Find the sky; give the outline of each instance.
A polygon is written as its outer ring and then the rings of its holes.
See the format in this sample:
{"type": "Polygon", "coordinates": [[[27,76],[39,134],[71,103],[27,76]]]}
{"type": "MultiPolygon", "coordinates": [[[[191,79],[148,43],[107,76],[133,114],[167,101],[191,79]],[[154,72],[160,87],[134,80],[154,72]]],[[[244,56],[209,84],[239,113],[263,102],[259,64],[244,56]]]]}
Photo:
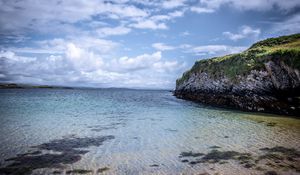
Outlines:
{"type": "Polygon", "coordinates": [[[16,83],[50,85],[89,87],[115,87],[161,89],[174,89],[176,80],[198,60],[240,52],[246,49],[255,42],[270,37],[281,36],[300,32],[300,0],[294,0],[168,0],[49,0],[45,1],[31,0],[0,0],[0,83],[16,83]]]}

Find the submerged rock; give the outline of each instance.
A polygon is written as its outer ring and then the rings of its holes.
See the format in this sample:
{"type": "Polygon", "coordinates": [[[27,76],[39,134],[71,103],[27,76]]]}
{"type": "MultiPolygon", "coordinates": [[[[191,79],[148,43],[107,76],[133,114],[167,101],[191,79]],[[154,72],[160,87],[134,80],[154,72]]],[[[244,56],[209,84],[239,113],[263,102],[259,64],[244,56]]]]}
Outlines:
{"type": "Polygon", "coordinates": [[[94,172],[91,170],[77,169],[73,169],[75,170],[70,170],[66,171],[66,174],[86,174],[94,172]]]}
{"type": "Polygon", "coordinates": [[[109,170],[109,168],[107,167],[102,167],[104,168],[99,168],[97,171],[97,173],[102,173],[109,170]]]}
{"type": "Polygon", "coordinates": [[[205,155],[202,153],[197,153],[190,151],[188,152],[182,152],[179,157],[181,158],[184,157],[197,157],[205,155]]]}
{"type": "Polygon", "coordinates": [[[300,112],[300,46],[300,33],[295,35],[285,36],[277,38],[273,38],[258,42],[242,53],[229,55],[222,57],[217,57],[210,59],[197,61],[191,69],[183,74],[183,76],[176,81],[176,88],[174,95],[180,98],[191,100],[211,105],[235,108],[247,111],[255,111],[294,115],[299,116],[300,112]]]}
{"type": "Polygon", "coordinates": [[[211,164],[222,164],[229,163],[233,161],[237,162],[240,166],[247,169],[251,169],[259,171],[270,170],[288,171],[295,172],[300,172],[300,155],[299,151],[293,148],[287,148],[280,146],[269,148],[262,148],[259,150],[263,153],[258,155],[253,155],[250,153],[243,153],[235,151],[228,151],[212,150],[206,154],[191,152],[184,152],[180,154],[179,158],[183,158],[181,160],[182,163],[187,163],[191,165],[208,163],[211,164]]]}
{"type": "MultiPolygon", "coordinates": [[[[84,150],[78,150],[80,149],[87,148],[91,146],[100,146],[107,140],[114,139],[114,136],[108,135],[110,136],[91,137],[79,138],[75,137],[69,138],[58,139],[50,141],[50,142],[35,146],[32,148],[38,149],[37,151],[25,153],[26,154],[19,154],[15,157],[7,159],[5,161],[12,161],[12,163],[5,167],[0,168],[0,174],[31,174],[33,170],[43,168],[62,168],[62,165],[72,164],[81,160],[82,155],[83,155],[90,151],[84,150]],[[49,151],[52,153],[47,153],[43,154],[42,151],[49,151]]],[[[66,174],[73,174],[71,173],[80,174],[90,173],[90,170],[69,170],[66,174]]]]}

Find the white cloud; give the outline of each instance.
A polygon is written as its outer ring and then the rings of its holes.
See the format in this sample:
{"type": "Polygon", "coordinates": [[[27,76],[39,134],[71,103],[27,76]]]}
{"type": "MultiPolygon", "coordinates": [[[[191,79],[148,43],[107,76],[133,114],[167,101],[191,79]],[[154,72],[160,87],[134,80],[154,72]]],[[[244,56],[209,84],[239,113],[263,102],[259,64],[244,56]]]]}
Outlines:
{"type": "Polygon", "coordinates": [[[0,51],[0,60],[1,64],[0,77],[0,81],[12,81],[17,83],[52,84],[58,85],[79,86],[122,87],[137,87],[160,88],[173,87],[176,77],[175,72],[182,71],[185,67],[185,63],[180,63],[177,61],[171,61],[163,60],[161,52],[155,52],[151,54],[144,54],[133,57],[124,56],[119,58],[111,59],[107,59],[103,58],[98,54],[73,43],[68,43],[65,51],[63,54],[55,55],[51,55],[44,57],[32,57],[22,56],[11,51],[0,51]]]}
{"type": "Polygon", "coordinates": [[[160,23],[156,22],[153,20],[144,20],[140,21],[134,24],[131,24],[130,26],[135,28],[142,29],[150,29],[154,30],[163,29],[168,29],[168,28],[165,23],[160,23]]]}
{"type": "Polygon", "coordinates": [[[161,51],[170,50],[176,49],[175,48],[175,47],[167,45],[163,43],[153,43],[152,46],[154,48],[161,51]]]}
{"type": "Polygon", "coordinates": [[[246,38],[251,37],[257,38],[260,34],[261,33],[260,29],[254,29],[248,26],[243,26],[241,27],[239,32],[235,34],[227,31],[228,32],[223,32],[224,37],[225,36],[231,40],[235,41],[246,38]]]}
{"type": "Polygon", "coordinates": [[[222,6],[228,6],[241,10],[248,10],[263,11],[270,10],[276,8],[286,11],[293,9],[295,9],[300,6],[300,1],[296,0],[284,0],[286,1],[278,0],[267,0],[269,1],[263,0],[253,0],[245,2],[244,0],[200,0],[200,5],[201,7],[205,7],[211,9],[217,9],[221,7],[222,6]]]}
{"type": "Polygon", "coordinates": [[[186,31],[185,31],[181,33],[180,32],[180,36],[187,36],[191,35],[190,32],[186,31]]]}
{"type": "Polygon", "coordinates": [[[184,15],[185,11],[186,10],[179,11],[178,9],[177,11],[171,12],[168,14],[171,18],[178,17],[182,17],[184,15]]]}
{"type": "Polygon", "coordinates": [[[103,37],[107,36],[116,35],[124,35],[129,33],[130,31],[131,33],[131,29],[123,26],[119,26],[115,27],[107,27],[101,28],[96,31],[99,35],[99,36],[103,36],[103,37]]]}
{"type": "Polygon", "coordinates": [[[162,7],[166,9],[170,9],[180,7],[186,5],[183,3],[187,0],[164,0],[162,4],[162,7]]]}
{"type": "Polygon", "coordinates": [[[201,7],[192,7],[189,9],[193,12],[200,13],[212,13],[216,10],[213,9],[201,7]]]}
{"type": "Polygon", "coordinates": [[[69,43],[73,43],[81,48],[88,50],[92,50],[96,52],[102,53],[108,53],[110,52],[117,47],[118,47],[119,44],[110,40],[109,40],[94,38],[90,36],[83,36],[75,37],[77,36],[73,36],[66,39],[58,38],[47,40],[39,41],[35,42],[44,50],[48,50],[51,51],[50,53],[54,52],[58,53],[65,52],[69,43]]]}
{"type": "Polygon", "coordinates": [[[221,56],[223,55],[237,53],[242,51],[248,48],[246,47],[235,46],[221,45],[206,45],[202,46],[199,46],[193,47],[188,51],[194,53],[197,55],[212,55],[221,56]]]}
{"type": "Polygon", "coordinates": [[[167,72],[171,72],[177,69],[177,70],[180,69],[184,68],[186,65],[185,63],[181,64],[180,64],[176,61],[166,61],[164,62],[158,62],[153,64],[153,68],[157,71],[163,73],[167,72]]]}
{"type": "Polygon", "coordinates": [[[76,30],[71,24],[81,21],[90,21],[93,16],[101,15],[102,17],[127,18],[145,17],[149,15],[147,11],[143,10],[132,5],[116,3],[110,3],[99,0],[89,0],[83,1],[79,0],[67,1],[63,1],[57,0],[40,2],[33,0],[24,0],[22,1],[1,1],[0,16],[0,33],[9,32],[23,32],[27,30],[40,31],[49,32],[47,31],[52,30],[59,29],[59,31],[72,30],[76,30]]]}

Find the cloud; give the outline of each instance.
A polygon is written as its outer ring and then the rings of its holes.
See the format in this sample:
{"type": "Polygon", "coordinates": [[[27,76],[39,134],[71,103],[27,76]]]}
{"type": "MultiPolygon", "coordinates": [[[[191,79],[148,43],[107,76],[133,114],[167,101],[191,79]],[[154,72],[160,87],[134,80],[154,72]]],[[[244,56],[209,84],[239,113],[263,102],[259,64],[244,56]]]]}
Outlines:
{"type": "Polygon", "coordinates": [[[174,50],[175,48],[175,47],[167,45],[163,43],[153,43],[152,46],[154,48],[161,51],[170,50],[174,50]]]}
{"type": "Polygon", "coordinates": [[[185,5],[185,3],[183,3],[187,0],[165,0],[164,2],[163,0],[162,7],[166,9],[170,9],[180,7],[185,5]]]}
{"type": "Polygon", "coordinates": [[[165,23],[159,23],[153,20],[144,20],[140,21],[134,24],[131,24],[130,26],[135,28],[142,29],[150,29],[154,30],[163,29],[163,30],[168,29],[168,28],[165,23]]]}
{"type": "Polygon", "coordinates": [[[191,35],[190,32],[186,31],[182,32],[181,31],[180,36],[187,36],[191,35]]]}
{"type": "Polygon", "coordinates": [[[211,55],[218,56],[222,56],[228,54],[238,53],[247,49],[247,47],[240,46],[220,45],[208,45],[196,46],[188,44],[183,44],[176,46],[169,45],[164,43],[153,43],[152,46],[154,48],[157,50],[162,51],[173,50],[177,49],[178,51],[179,49],[183,51],[183,53],[192,53],[196,55],[208,55],[213,56],[211,55]]]}
{"type": "Polygon", "coordinates": [[[178,10],[177,11],[171,12],[168,14],[171,18],[180,17],[182,17],[184,15],[185,11],[186,10],[180,10],[182,11],[178,10]]]}
{"type": "Polygon", "coordinates": [[[152,64],[161,60],[161,52],[156,52],[152,54],[151,55],[147,54],[140,55],[136,57],[130,58],[126,56],[122,57],[118,59],[114,59],[110,64],[109,62],[107,67],[115,71],[122,71],[120,72],[127,71],[133,71],[150,68],[152,65],[152,64]]]}
{"type": "Polygon", "coordinates": [[[165,22],[172,19],[184,16],[185,10],[177,10],[175,11],[167,13],[169,14],[161,15],[155,15],[145,18],[139,18],[135,20],[138,22],[128,25],[131,27],[137,28],[140,29],[146,29],[159,30],[159,29],[163,30],[168,29],[168,28],[165,22]]]}
{"type": "Polygon", "coordinates": [[[16,32],[18,33],[28,31],[43,31],[47,32],[49,29],[58,28],[60,31],[68,29],[67,30],[77,30],[72,28],[74,23],[82,21],[91,21],[94,16],[100,16],[110,18],[112,17],[120,19],[124,18],[128,18],[145,17],[149,15],[147,11],[143,10],[132,5],[116,3],[111,3],[99,0],[95,0],[79,1],[81,0],[67,1],[54,0],[52,1],[38,2],[34,0],[25,0],[21,1],[0,1],[0,33],[11,33],[16,32]]]}
{"type": "Polygon", "coordinates": [[[0,51],[0,65],[1,69],[0,74],[0,81],[36,84],[48,84],[76,86],[127,87],[145,87],[160,88],[173,87],[176,77],[173,73],[181,71],[185,68],[185,63],[180,63],[174,60],[171,61],[163,60],[161,52],[155,52],[151,54],[144,54],[133,57],[129,57],[125,56],[113,59],[109,58],[105,59],[95,52],[80,46],[73,43],[69,43],[65,46],[66,50],[62,54],[36,57],[23,56],[8,50],[6,51],[0,51]]]}
{"type": "Polygon", "coordinates": [[[119,26],[115,27],[107,27],[101,28],[96,31],[99,35],[100,36],[104,37],[114,35],[124,35],[129,33],[130,31],[131,33],[131,29],[123,26],[119,26]]]}
{"type": "Polygon", "coordinates": [[[247,10],[262,11],[266,11],[274,9],[279,9],[282,11],[289,11],[297,8],[300,7],[300,1],[296,0],[288,0],[284,1],[280,0],[257,0],[247,1],[245,4],[245,1],[241,0],[199,0],[199,4],[192,9],[190,10],[199,13],[212,12],[222,7],[223,6],[225,6],[233,8],[240,10],[247,10]]]}
{"type": "Polygon", "coordinates": [[[288,34],[299,33],[300,29],[300,13],[296,14],[287,19],[280,22],[277,22],[273,24],[272,28],[272,32],[274,32],[284,34],[288,34]]]}
{"type": "Polygon", "coordinates": [[[73,43],[81,48],[88,50],[92,50],[94,51],[102,54],[111,52],[114,49],[119,46],[119,45],[120,44],[110,40],[96,38],[89,36],[81,36],[77,37],[75,36],[71,36],[67,39],[60,38],[56,38],[48,40],[36,41],[37,45],[37,47],[41,47],[39,48],[34,48],[37,50],[41,49],[50,51],[49,53],[57,52],[58,53],[64,52],[69,48],[67,47],[69,43],[73,43]]]}
{"type": "Polygon", "coordinates": [[[193,12],[200,13],[212,13],[216,10],[213,9],[201,7],[192,7],[189,9],[193,12]]]}
{"type": "Polygon", "coordinates": [[[191,47],[193,48],[189,49],[189,52],[191,52],[197,55],[210,55],[221,56],[223,55],[237,53],[245,50],[247,47],[236,46],[220,45],[203,45],[205,46],[201,46],[191,47]]]}
{"type": "Polygon", "coordinates": [[[243,26],[241,27],[239,32],[235,34],[227,31],[228,32],[223,32],[223,35],[231,40],[236,41],[242,39],[251,37],[256,38],[260,35],[261,32],[260,29],[254,29],[248,26],[243,26]]]}

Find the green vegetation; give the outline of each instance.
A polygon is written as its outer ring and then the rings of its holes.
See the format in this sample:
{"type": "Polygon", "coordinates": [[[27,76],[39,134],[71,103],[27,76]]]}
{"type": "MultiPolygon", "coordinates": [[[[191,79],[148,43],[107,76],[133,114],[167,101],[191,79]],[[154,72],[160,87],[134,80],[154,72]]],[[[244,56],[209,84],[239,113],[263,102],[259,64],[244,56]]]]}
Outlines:
{"type": "Polygon", "coordinates": [[[228,78],[233,81],[237,80],[237,75],[243,76],[248,74],[252,70],[260,70],[265,69],[264,63],[265,63],[271,60],[277,60],[282,61],[293,68],[300,70],[300,34],[293,34],[295,35],[284,36],[276,38],[270,38],[253,44],[250,48],[243,52],[236,54],[227,55],[222,57],[216,57],[209,59],[201,60],[197,61],[191,69],[183,74],[183,76],[176,81],[177,86],[182,83],[189,78],[192,74],[206,72],[212,78],[216,79],[224,76],[228,78]]]}

